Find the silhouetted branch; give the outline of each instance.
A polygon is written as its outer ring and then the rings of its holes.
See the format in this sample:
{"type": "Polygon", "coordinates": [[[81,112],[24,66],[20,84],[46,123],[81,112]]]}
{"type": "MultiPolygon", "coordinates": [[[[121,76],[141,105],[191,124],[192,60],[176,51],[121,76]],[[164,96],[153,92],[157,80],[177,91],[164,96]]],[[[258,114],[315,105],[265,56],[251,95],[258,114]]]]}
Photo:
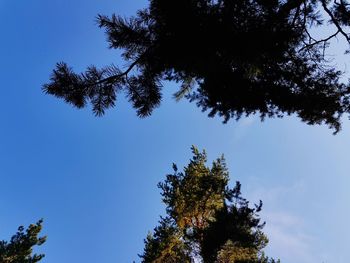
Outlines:
{"type": "MultiPolygon", "coordinates": [[[[340,32],[339,29],[338,31],[331,35],[326,38],[318,40],[315,40],[313,43],[307,44],[301,48],[300,47],[299,52],[305,49],[309,49],[316,45],[317,45],[321,43],[325,43],[324,44],[328,42],[331,39],[337,36],[340,32]]],[[[311,39],[311,36],[310,37],[311,39]]]]}
{"type": "Polygon", "coordinates": [[[113,82],[123,77],[127,76],[128,73],[138,64],[141,59],[141,57],[140,57],[134,61],[125,71],[119,74],[111,76],[96,82],[90,85],[97,85],[102,84],[106,82],[113,82]]]}
{"type": "Polygon", "coordinates": [[[153,0],[148,8],[140,10],[136,15],[127,19],[118,15],[106,16],[98,16],[99,26],[105,29],[110,48],[122,50],[122,58],[131,63],[124,71],[115,66],[98,69],[91,67],[81,74],[77,74],[64,63],[57,65],[48,84],[44,85],[43,90],[79,108],[91,103],[95,115],[102,115],[105,109],[114,106],[117,92],[124,91],[140,117],[147,116],[161,103],[161,81],[174,81],[182,84],[178,92],[174,94],[175,99],[185,98],[196,104],[211,117],[218,115],[226,122],[230,119],[236,119],[253,114],[259,114],[262,120],[266,117],[281,117],[285,115],[295,114],[304,122],[311,125],[325,123],[338,132],[341,126],[340,118],[343,113],[350,114],[350,101],[344,97],[350,95],[349,85],[342,82],[342,72],[334,68],[325,57],[325,51],[331,39],[342,34],[350,44],[350,38],[344,29],[350,26],[350,13],[347,1],[311,0],[258,0],[254,1],[238,0],[233,1],[223,0],[215,1],[201,0],[193,1],[181,0],[173,1],[153,0]],[[320,39],[316,38],[310,34],[312,27],[325,24],[323,18],[330,16],[330,23],[336,27],[336,31],[320,39]]]}
{"type": "Polygon", "coordinates": [[[332,23],[336,26],[339,32],[344,36],[348,43],[350,43],[350,38],[347,33],[343,30],[339,23],[330,10],[328,9],[327,4],[325,0],[321,0],[322,5],[324,9],[331,19],[332,23]]]}

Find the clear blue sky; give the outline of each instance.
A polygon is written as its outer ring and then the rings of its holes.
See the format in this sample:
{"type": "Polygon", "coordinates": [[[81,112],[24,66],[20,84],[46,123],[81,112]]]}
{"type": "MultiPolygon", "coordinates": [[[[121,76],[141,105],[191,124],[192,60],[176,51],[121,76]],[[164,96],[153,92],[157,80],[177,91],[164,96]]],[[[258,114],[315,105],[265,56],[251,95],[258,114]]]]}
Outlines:
{"type": "Polygon", "coordinates": [[[262,123],[255,117],[223,125],[219,119],[210,119],[187,101],[176,103],[170,96],[177,88],[172,84],[166,84],[162,106],[148,119],[140,119],[121,95],[117,107],[111,110],[102,118],[95,118],[88,109],[77,110],[56,99],[41,92],[41,85],[46,82],[56,62],[65,61],[79,71],[92,64],[101,65],[120,62],[118,52],[108,49],[103,32],[95,25],[94,18],[98,13],[107,14],[115,13],[128,15],[146,5],[146,1],[108,0],[0,0],[0,53],[1,99],[0,156],[0,239],[8,239],[20,225],[27,225],[41,218],[45,220],[43,233],[48,235],[48,241],[40,250],[47,254],[43,262],[58,263],[82,262],[125,263],[139,260],[137,254],[142,252],[144,236],[156,225],[163,208],[156,185],[171,169],[172,161],[183,167],[191,156],[190,146],[194,144],[207,150],[210,161],[224,152],[230,170],[232,181],[242,181],[244,194],[253,202],[262,199],[264,203],[263,219],[267,222],[266,233],[271,238],[267,253],[288,263],[348,262],[350,235],[348,224],[350,216],[350,177],[349,173],[350,145],[350,121],[345,118],[343,131],[335,136],[324,126],[308,126],[291,117],[280,120],[268,120],[262,123]]]}

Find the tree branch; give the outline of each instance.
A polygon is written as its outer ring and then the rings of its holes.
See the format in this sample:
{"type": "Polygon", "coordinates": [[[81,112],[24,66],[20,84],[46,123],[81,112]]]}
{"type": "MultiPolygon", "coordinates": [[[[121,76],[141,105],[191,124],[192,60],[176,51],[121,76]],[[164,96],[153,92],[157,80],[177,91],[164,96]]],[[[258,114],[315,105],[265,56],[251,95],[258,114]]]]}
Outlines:
{"type": "Polygon", "coordinates": [[[344,31],[340,25],[337,20],[332,13],[328,8],[325,0],[321,0],[321,1],[323,8],[325,11],[330,17],[332,22],[337,28],[340,33],[344,36],[346,40],[350,43],[350,38],[346,32],[344,31]]]}
{"type": "MultiPolygon", "coordinates": [[[[331,39],[336,36],[340,33],[339,29],[338,31],[331,35],[326,38],[318,40],[315,40],[313,43],[307,44],[298,50],[298,52],[299,52],[305,49],[308,49],[316,45],[321,43],[325,43],[331,39]]],[[[309,34],[308,34],[310,38],[314,40],[309,34]]]]}
{"type": "Polygon", "coordinates": [[[290,12],[292,10],[297,8],[301,6],[304,1],[305,0],[290,0],[280,7],[279,14],[283,16],[287,16],[290,12]]]}
{"type": "Polygon", "coordinates": [[[98,85],[107,82],[111,82],[122,77],[127,76],[127,75],[133,68],[133,67],[137,65],[141,59],[142,56],[141,56],[133,62],[127,69],[127,70],[123,72],[120,74],[108,77],[92,84],[90,85],[98,85]]]}

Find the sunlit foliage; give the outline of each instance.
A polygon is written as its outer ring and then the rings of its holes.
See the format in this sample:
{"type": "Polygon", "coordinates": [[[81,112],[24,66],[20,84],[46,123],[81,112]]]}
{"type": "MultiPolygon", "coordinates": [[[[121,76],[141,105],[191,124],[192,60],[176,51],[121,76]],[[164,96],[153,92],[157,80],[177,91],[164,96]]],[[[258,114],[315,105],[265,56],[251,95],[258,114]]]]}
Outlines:
{"type": "Polygon", "coordinates": [[[154,230],[145,240],[144,252],[140,256],[143,263],[174,262],[233,263],[274,263],[275,261],[266,257],[262,251],[269,241],[262,231],[263,226],[258,215],[262,206],[261,202],[251,208],[248,201],[241,196],[241,186],[239,182],[231,189],[228,184],[228,173],[223,156],[214,161],[211,167],[207,167],[206,152],[200,152],[197,148],[192,147],[193,157],[188,165],[184,169],[181,173],[174,164],[174,173],[167,176],[165,181],[159,184],[166,207],[167,216],[159,221],[159,225],[154,230]]]}
{"type": "Polygon", "coordinates": [[[32,224],[26,229],[22,226],[19,227],[17,233],[11,237],[10,241],[0,241],[0,263],[32,263],[39,262],[44,256],[43,254],[39,254],[33,253],[33,248],[36,246],[40,246],[46,241],[46,237],[39,237],[39,234],[42,228],[42,219],[35,224],[32,224]]]}

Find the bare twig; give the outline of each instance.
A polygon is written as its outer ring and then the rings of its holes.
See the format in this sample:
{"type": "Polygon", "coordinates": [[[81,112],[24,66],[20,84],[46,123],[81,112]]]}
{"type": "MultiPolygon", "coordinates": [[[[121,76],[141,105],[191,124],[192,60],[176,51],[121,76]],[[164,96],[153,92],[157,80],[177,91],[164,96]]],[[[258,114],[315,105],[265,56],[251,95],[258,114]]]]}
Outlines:
{"type": "Polygon", "coordinates": [[[331,35],[326,38],[318,40],[316,40],[310,36],[308,32],[307,31],[306,29],[307,34],[309,35],[310,39],[314,40],[315,41],[309,44],[305,44],[305,46],[303,46],[303,47],[299,49],[299,52],[305,49],[309,49],[318,44],[323,43],[325,46],[327,42],[331,39],[337,36],[340,32],[339,30],[335,32],[335,33],[331,35]]]}
{"type": "Polygon", "coordinates": [[[327,6],[327,4],[325,0],[321,0],[321,1],[323,8],[325,11],[330,17],[332,22],[337,28],[339,32],[340,33],[344,36],[348,43],[349,42],[350,44],[350,38],[346,32],[343,29],[340,25],[339,23],[327,6]]]}

